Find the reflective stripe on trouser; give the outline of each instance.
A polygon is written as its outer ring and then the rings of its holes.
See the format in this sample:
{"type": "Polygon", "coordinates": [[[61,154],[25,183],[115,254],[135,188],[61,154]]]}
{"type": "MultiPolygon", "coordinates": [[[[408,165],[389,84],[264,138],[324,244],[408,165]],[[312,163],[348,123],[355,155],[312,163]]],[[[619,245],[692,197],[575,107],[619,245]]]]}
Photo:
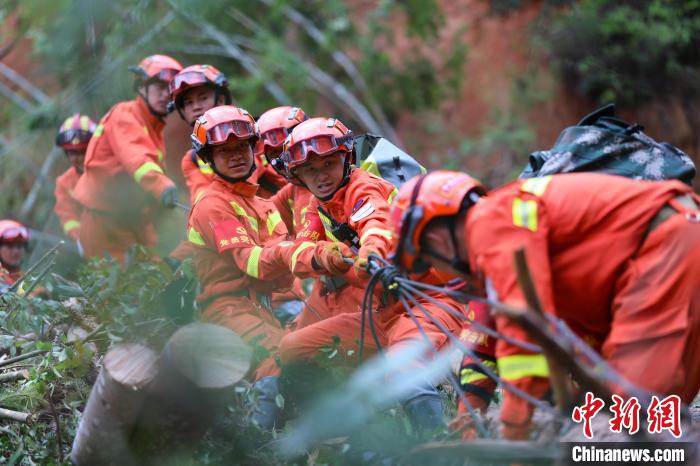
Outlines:
{"type": "Polygon", "coordinates": [[[217,299],[206,307],[201,316],[201,320],[224,326],[236,332],[247,343],[260,346],[270,353],[262,360],[254,362],[254,381],[267,376],[279,376],[279,368],[276,362],[276,357],[279,343],[285,332],[271,313],[266,311],[257,303],[248,298],[242,297],[225,297],[217,299]]]}

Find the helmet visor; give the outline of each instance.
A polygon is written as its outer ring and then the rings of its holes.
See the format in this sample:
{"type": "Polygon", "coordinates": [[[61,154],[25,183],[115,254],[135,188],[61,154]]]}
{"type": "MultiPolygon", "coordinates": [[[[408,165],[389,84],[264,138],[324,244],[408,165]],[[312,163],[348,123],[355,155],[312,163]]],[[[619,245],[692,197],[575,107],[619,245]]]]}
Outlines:
{"type": "Polygon", "coordinates": [[[209,81],[204,73],[196,71],[187,71],[189,72],[179,73],[170,80],[169,88],[171,95],[183,87],[190,87],[202,85],[209,83],[209,81]]]}
{"type": "Polygon", "coordinates": [[[178,71],[174,69],[167,68],[159,71],[153,75],[148,77],[148,82],[157,81],[157,80],[162,81],[169,84],[171,80],[177,75],[178,71]]]}
{"type": "Polygon", "coordinates": [[[214,127],[207,132],[207,144],[216,145],[225,143],[231,135],[235,136],[238,139],[249,139],[255,135],[255,130],[251,122],[235,120],[222,123],[214,127]]]}
{"type": "Polygon", "coordinates": [[[70,129],[65,131],[61,131],[56,138],[56,145],[60,147],[69,145],[73,146],[78,145],[83,145],[88,143],[92,136],[91,132],[80,129],[70,129]]]}
{"type": "Polygon", "coordinates": [[[276,128],[265,132],[261,134],[261,138],[263,142],[266,146],[273,147],[281,147],[289,133],[289,130],[286,128],[276,128]]]}
{"type": "Polygon", "coordinates": [[[0,238],[3,242],[26,243],[29,238],[29,234],[27,228],[23,227],[14,227],[6,229],[2,234],[0,238]]]}
{"type": "Polygon", "coordinates": [[[288,157],[290,168],[305,163],[308,159],[310,153],[315,153],[316,155],[323,156],[339,150],[343,150],[347,152],[351,152],[354,144],[354,138],[350,135],[337,138],[331,135],[320,135],[313,138],[301,141],[288,148],[288,157]]]}

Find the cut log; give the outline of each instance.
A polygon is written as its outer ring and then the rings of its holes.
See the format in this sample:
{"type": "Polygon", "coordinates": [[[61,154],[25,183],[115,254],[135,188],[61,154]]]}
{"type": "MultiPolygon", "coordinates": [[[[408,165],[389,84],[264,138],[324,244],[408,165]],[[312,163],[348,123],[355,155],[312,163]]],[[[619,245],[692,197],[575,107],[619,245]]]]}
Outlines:
{"type": "Polygon", "coordinates": [[[12,420],[29,424],[33,421],[30,413],[19,412],[3,408],[0,408],[0,418],[12,420]]]}
{"type": "Polygon", "coordinates": [[[7,372],[0,374],[0,382],[9,382],[18,380],[23,379],[29,379],[29,371],[25,369],[17,371],[7,372]]]}
{"type": "Polygon", "coordinates": [[[105,356],[102,369],[92,390],[82,417],[73,445],[71,460],[76,466],[129,465],[138,464],[129,446],[129,440],[143,403],[147,395],[147,388],[151,385],[157,374],[157,354],[152,350],[140,344],[127,344],[114,347],[105,356]]]}
{"type": "Polygon", "coordinates": [[[178,448],[186,449],[201,439],[208,428],[212,426],[225,411],[234,394],[233,386],[244,378],[250,368],[252,352],[249,346],[234,332],[221,326],[197,322],[183,327],[171,336],[163,350],[159,364],[158,376],[146,402],[133,438],[133,444],[144,464],[166,464],[164,457],[176,454],[178,448]]]}

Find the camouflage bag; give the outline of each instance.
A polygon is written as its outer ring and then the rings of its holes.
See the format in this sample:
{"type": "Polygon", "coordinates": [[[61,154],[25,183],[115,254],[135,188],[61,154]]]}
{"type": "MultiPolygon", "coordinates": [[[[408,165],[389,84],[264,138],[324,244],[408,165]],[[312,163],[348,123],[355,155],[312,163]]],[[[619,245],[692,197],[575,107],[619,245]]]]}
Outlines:
{"type": "Polygon", "coordinates": [[[637,124],[629,124],[615,117],[615,104],[609,104],[588,115],[575,126],[567,128],[561,133],[552,149],[530,153],[529,164],[521,174],[521,178],[544,176],[558,173],[581,172],[596,172],[617,175],[640,180],[654,180],[677,179],[691,185],[696,172],[695,165],[688,155],[673,145],[664,142],[659,143],[643,132],[643,127],[637,124]]]}

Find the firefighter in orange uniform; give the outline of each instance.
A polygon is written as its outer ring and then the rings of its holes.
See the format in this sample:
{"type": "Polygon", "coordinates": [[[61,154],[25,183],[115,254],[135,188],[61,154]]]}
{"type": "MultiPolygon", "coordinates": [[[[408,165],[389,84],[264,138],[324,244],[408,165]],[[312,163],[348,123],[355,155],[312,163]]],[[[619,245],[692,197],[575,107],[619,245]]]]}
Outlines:
{"type": "MultiPolygon", "coordinates": [[[[279,159],[284,141],[294,127],[308,118],[299,107],[281,106],[266,111],[258,118],[256,123],[260,138],[257,145],[257,150],[262,152],[262,161],[258,158],[256,173],[253,176],[259,184],[272,183],[278,190],[270,198],[279,213],[290,235],[294,236],[297,228],[301,224],[305,210],[311,198],[311,193],[302,186],[287,182],[279,159]],[[269,171],[274,172],[274,177],[270,176],[269,171]],[[264,167],[263,171],[258,167],[264,167]]],[[[304,302],[298,299],[279,302],[284,296],[276,297],[275,315],[284,325],[297,317],[304,307],[304,302]]],[[[298,297],[303,297],[301,282],[298,278],[293,288],[298,297]]]]}
{"type": "Polygon", "coordinates": [[[136,75],[135,87],[139,90],[136,100],[117,104],[102,118],[88,146],[85,162],[85,170],[74,190],[74,198],[82,204],[84,209],[81,215],[80,241],[87,257],[101,255],[107,253],[120,260],[132,244],[141,244],[150,247],[156,246],[157,238],[150,217],[159,206],[169,208],[174,207],[177,199],[177,191],[174,183],[164,174],[164,149],[163,132],[169,99],[168,82],[183,68],[176,60],[164,55],[152,55],[143,60],[138,66],[130,68],[136,75]]]}
{"type": "MultiPolygon", "coordinates": [[[[170,81],[171,107],[176,109],[183,120],[190,126],[194,126],[196,120],[207,111],[217,106],[230,105],[232,100],[225,75],[215,67],[205,64],[197,64],[186,67],[181,71],[170,81]]],[[[198,158],[194,150],[190,149],[185,154],[180,165],[190,194],[191,203],[194,204],[197,197],[211,182],[214,175],[210,166],[198,158]]]]}
{"type": "Polygon", "coordinates": [[[0,288],[13,285],[22,275],[21,267],[27,249],[29,238],[29,233],[26,227],[18,222],[11,220],[0,220],[0,288]]]}
{"type": "Polygon", "coordinates": [[[95,123],[87,116],[77,113],[63,121],[56,138],[56,145],[63,149],[71,165],[72,166],[56,179],[55,195],[56,201],[54,209],[62,225],[65,234],[74,240],[78,242],[80,229],[80,220],[82,209],[81,205],[73,197],[73,192],[78,181],[84,170],[85,152],[96,127],[95,123]]]}
{"type": "MultiPolygon", "coordinates": [[[[568,174],[514,181],[482,197],[486,193],[479,183],[465,174],[439,170],[404,184],[394,203],[392,215],[397,235],[395,262],[409,271],[429,264],[479,283],[486,281],[490,296],[508,305],[525,307],[513,264],[514,251],[523,247],[544,310],[564,320],[579,336],[592,343],[613,368],[629,381],[649,391],[677,395],[689,403],[700,389],[700,368],[696,359],[700,346],[700,198],[681,182],[645,182],[598,174],[568,174]]],[[[543,355],[533,354],[500,340],[495,344],[499,376],[539,398],[549,389],[548,368],[543,355]]],[[[527,439],[533,408],[525,401],[506,391],[501,412],[504,438],[527,439]]],[[[496,327],[505,335],[527,341],[528,334],[502,316],[496,316],[496,327]]]]}
{"type": "MultiPolygon", "coordinates": [[[[306,213],[304,227],[297,236],[298,241],[291,256],[290,265],[294,273],[300,276],[318,276],[322,274],[335,279],[342,278],[340,288],[347,290],[331,316],[286,335],[280,344],[280,358],[283,365],[312,359],[322,347],[331,345],[334,337],[339,337],[342,350],[358,350],[357,344],[361,331],[361,314],[359,307],[370,274],[366,271],[368,259],[371,254],[385,257],[390,247],[389,203],[396,191],[392,184],[365,171],[353,168],[354,146],[354,134],[335,118],[314,118],[297,125],[285,143],[284,160],[289,174],[309,189],[314,197],[306,213]],[[336,226],[341,223],[345,225],[344,229],[353,231],[357,239],[342,238],[336,226]],[[359,248],[353,252],[343,240],[359,248]],[[317,242],[328,239],[333,242],[325,244],[317,242]],[[347,258],[354,259],[354,265],[348,263],[347,258]]],[[[389,303],[376,315],[379,344],[389,348],[389,354],[421,338],[420,332],[400,303],[389,303]]],[[[431,430],[443,424],[442,403],[439,395],[433,386],[424,386],[402,402],[414,426],[421,430],[431,430]]],[[[427,302],[422,302],[432,315],[453,333],[457,334],[461,330],[462,320],[427,302]]],[[[447,343],[448,337],[422,314],[416,310],[417,317],[435,348],[439,350],[447,343]]],[[[461,306],[440,292],[434,296],[459,312],[464,312],[461,306]]],[[[365,342],[367,354],[378,350],[373,338],[367,338],[365,342]]],[[[428,273],[425,278],[431,281],[440,282],[434,274],[428,273]]]]}
{"type": "Polygon", "coordinates": [[[270,294],[293,282],[287,263],[288,251],[294,243],[287,241],[287,230],[272,202],[256,196],[258,185],[249,181],[254,169],[253,149],[258,138],[253,118],[245,110],[230,106],[220,106],[207,111],[195,124],[192,139],[197,155],[211,167],[215,175],[211,184],[197,199],[190,214],[187,231],[188,239],[193,246],[195,267],[203,289],[198,298],[203,320],[228,327],[235,331],[245,340],[261,346],[270,353],[255,369],[255,388],[259,395],[252,419],[263,429],[269,430],[275,425],[277,413],[276,403],[278,367],[275,361],[275,354],[284,331],[271,312],[270,294]]]}

